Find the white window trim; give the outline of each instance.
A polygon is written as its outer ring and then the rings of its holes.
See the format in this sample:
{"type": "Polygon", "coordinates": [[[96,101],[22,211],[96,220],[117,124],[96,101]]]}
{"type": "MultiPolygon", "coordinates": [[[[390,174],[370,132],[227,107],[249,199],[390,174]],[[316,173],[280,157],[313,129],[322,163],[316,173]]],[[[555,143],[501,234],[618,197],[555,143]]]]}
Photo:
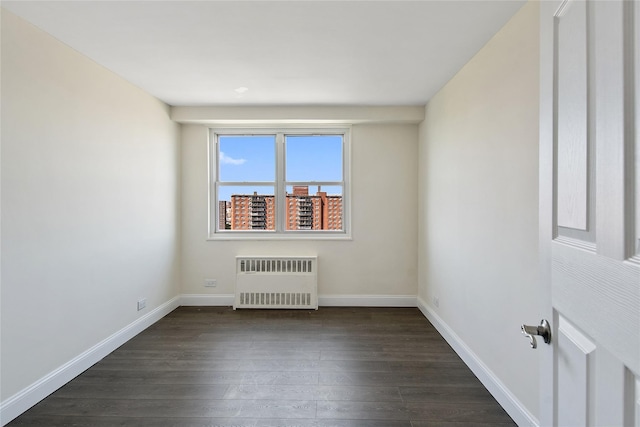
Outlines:
{"type": "MultiPolygon", "coordinates": [[[[351,207],[351,126],[337,125],[322,127],[315,125],[311,127],[287,126],[278,125],[271,127],[259,127],[253,126],[209,128],[208,157],[209,172],[208,177],[209,217],[208,230],[208,240],[352,240],[351,207]],[[261,135],[283,134],[296,135],[343,135],[343,182],[284,182],[285,166],[284,139],[276,137],[276,177],[274,194],[276,202],[276,231],[248,230],[219,230],[217,193],[218,181],[218,162],[217,135],[261,135]],[[339,185],[343,187],[342,201],[343,216],[342,220],[343,230],[338,231],[326,230],[297,230],[285,231],[286,225],[286,185],[339,185]]],[[[264,185],[264,182],[246,182],[247,185],[264,185]]]]}

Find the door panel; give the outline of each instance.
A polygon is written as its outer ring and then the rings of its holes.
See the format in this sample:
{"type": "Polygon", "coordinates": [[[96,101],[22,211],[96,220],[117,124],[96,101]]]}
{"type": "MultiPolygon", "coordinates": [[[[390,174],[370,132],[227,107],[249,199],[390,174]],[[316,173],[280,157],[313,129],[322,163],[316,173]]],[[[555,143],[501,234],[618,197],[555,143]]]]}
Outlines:
{"type": "Polygon", "coordinates": [[[640,303],[638,288],[638,268],[630,263],[621,263],[583,249],[575,248],[563,243],[553,242],[552,254],[553,306],[555,310],[580,328],[588,336],[611,351],[631,369],[636,372],[640,372],[640,342],[639,335],[640,315],[639,311],[640,303]]]}
{"type": "Polygon", "coordinates": [[[593,391],[589,385],[589,378],[594,370],[595,344],[582,334],[563,317],[559,315],[558,324],[557,342],[558,362],[558,424],[562,426],[587,426],[590,416],[589,411],[591,407],[590,402],[593,398],[593,391]]]}
{"type": "Polygon", "coordinates": [[[640,427],[640,376],[636,376],[629,370],[625,370],[625,381],[627,391],[625,395],[625,408],[624,423],[621,425],[636,427],[640,427]]]}
{"type": "Polygon", "coordinates": [[[635,147],[633,147],[635,152],[635,164],[630,168],[635,169],[635,206],[632,207],[635,211],[635,226],[636,230],[632,251],[634,255],[633,261],[640,264],[640,6],[636,2],[631,4],[632,11],[626,11],[626,15],[633,21],[627,24],[631,40],[629,42],[634,61],[631,66],[626,69],[631,75],[632,84],[635,88],[634,98],[631,102],[636,116],[633,119],[635,123],[634,129],[635,137],[635,147]]]}
{"type": "Polygon", "coordinates": [[[568,2],[556,20],[557,30],[557,104],[558,126],[557,160],[558,164],[557,187],[557,220],[559,226],[569,228],[583,230],[587,230],[587,61],[587,9],[584,2],[568,2]]]}
{"type": "Polygon", "coordinates": [[[640,377],[636,377],[635,382],[635,391],[634,398],[630,406],[630,411],[632,415],[635,419],[630,422],[629,425],[633,425],[636,427],[640,427],[640,377]]]}
{"type": "Polygon", "coordinates": [[[636,1],[541,1],[540,220],[542,294],[544,298],[543,312],[554,321],[552,346],[541,346],[541,425],[582,426],[611,425],[639,425],[640,333],[640,218],[638,204],[640,200],[639,92],[640,46],[638,25],[640,17],[636,1]]]}
{"type": "Polygon", "coordinates": [[[633,239],[633,184],[633,151],[635,127],[633,116],[634,87],[632,78],[633,62],[633,51],[628,47],[633,44],[634,20],[629,18],[633,2],[614,1],[610,2],[595,1],[590,3],[594,21],[593,41],[595,59],[592,66],[595,77],[595,84],[592,90],[595,94],[595,114],[596,167],[597,181],[596,185],[597,253],[618,260],[624,260],[633,254],[629,252],[629,239],[633,239]]]}

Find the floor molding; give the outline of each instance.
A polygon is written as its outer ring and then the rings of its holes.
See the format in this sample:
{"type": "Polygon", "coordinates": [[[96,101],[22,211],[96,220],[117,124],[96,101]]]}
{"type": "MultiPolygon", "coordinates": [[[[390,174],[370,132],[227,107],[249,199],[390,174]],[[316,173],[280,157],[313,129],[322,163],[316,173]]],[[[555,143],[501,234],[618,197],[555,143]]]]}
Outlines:
{"type": "Polygon", "coordinates": [[[182,294],[180,297],[180,306],[233,306],[235,296],[232,294],[182,294]]]}
{"type": "MultiPolygon", "coordinates": [[[[328,306],[361,307],[417,307],[416,296],[398,295],[319,295],[318,298],[319,307],[328,306]]],[[[211,294],[182,294],[180,301],[180,305],[187,306],[232,306],[234,302],[234,294],[215,295],[211,294]]]]}
{"type": "Polygon", "coordinates": [[[0,425],[5,425],[20,415],[96,363],[123,344],[168,314],[179,306],[180,298],[175,297],[131,323],[66,363],[0,404],[0,425]]]}
{"type": "Polygon", "coordinates": [[[432,324],[471,370],[504,409],[519,426],[538,426],[539,422],[509,390],[502,382],[443,320],[419,297],[417,299],[417,306],[425,316],[432,324]]]}
{"type": "Polygon", "coordinates": [[[417,303],[416,296],[400,295],[319,295],[318,300],[319,306],[358,307],[416,307],[417,303]]]}

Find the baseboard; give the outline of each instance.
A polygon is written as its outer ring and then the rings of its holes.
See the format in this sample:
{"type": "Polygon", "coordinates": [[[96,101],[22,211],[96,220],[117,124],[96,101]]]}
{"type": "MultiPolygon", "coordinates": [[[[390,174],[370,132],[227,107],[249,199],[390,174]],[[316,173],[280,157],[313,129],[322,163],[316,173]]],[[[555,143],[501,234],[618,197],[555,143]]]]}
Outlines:
{"type": "MultiPolygon", "coordinates": [[[[358,307],[416,307],[416,296],[372,295],[319,295],[318,300],[320,306],[335,306],[358,307]]],[[[232,306],[234,302],[234,295],[230,294],[217,295],[207,294],[182,294],[180,301],[180,305],[185,306],[232,306]]]]}
{"type": "Polygon", "coordinates": [[[539,422],[522,404],[499,379],[447,324],[419,297],[417,299],[417,306],[426,317],[482,383],[515,422],[519,426],[539,426],[539,422]]]}
{"type": "Polygon", "coordinates": [[[168,314],[179,306],[180,298],[175,297],[146,314],[63,365],[0,404],[0,425],[5,425],[96,363],[123,344],[168,314]]]}
{"type": "Polygon", "coordinates": [[[224,294],[220,295],[206,294],[182,294],[180,298],[180,306],[233,306],[235,298],[233,294],[224,294]]]}
{"type": "Polygon", "coordinates": [[[318,300],[320,306],[368,307],[416,307],[416,296],[400,295],[319,295],[318,300]]]}

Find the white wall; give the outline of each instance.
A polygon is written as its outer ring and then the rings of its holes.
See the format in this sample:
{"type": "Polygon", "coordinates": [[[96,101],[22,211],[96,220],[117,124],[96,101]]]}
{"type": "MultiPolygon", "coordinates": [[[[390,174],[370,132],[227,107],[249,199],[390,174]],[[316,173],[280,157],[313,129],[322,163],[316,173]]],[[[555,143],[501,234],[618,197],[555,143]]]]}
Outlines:
{"type": "Polygon", "coordinates": [[[1,398],[3,402],[155,308],[178,295],[179,279],[179,126],[170,120],[167,106],[7,11],[2,11],[2,151],[1,155],[2,205],[1,398]],[[135,303],[139,297],[147,297],[147,308],[139,313],[135,303]]]}
{"type": "Polygon", "coordinates": [[[520,333],[519,326],[523,323],[536,324],[540,321],[536,294],[538,266],[538,79],[539,57],[538,3],[530,2],[428,103],[425,121],[420,125],[419,162],[419,298],[495,376],[535,418],[538,412],[538,354],[529,348],[528,341],[520,333]],[[439,308],[434,305],[434,298],[439,298],[439,308]]]}
{"type": "Polygon", "coordinates": [[[351,135],[352,211],[352,241],[207,241],[207,181],[207,149],[208,131],[205,125],[183,125],[182,142],[183,193],[182,206],[182,293],[187,294],[228,295],[234,292],[236,255],[319,255],[318,291],[321,297],[333,296],[348,297],[385,296],[388,302],[399,296],[415,296],[417,292],[417,237],[415,225],[417,221],[417,124],[361,124],[353,126],[351,135]],[[205,277],[218,279],[218,288],[204,288],[203,281],[205,277]]]}

